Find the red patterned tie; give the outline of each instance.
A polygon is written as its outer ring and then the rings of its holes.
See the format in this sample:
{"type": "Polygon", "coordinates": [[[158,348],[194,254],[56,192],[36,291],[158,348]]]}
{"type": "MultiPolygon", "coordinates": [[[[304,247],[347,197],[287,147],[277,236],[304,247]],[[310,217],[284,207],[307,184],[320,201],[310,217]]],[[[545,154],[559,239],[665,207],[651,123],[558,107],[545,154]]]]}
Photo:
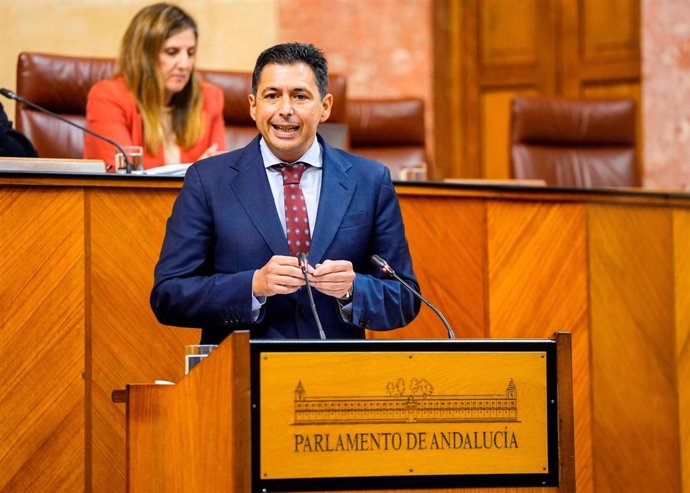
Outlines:
{"type": "Polygon", "coordinates": [[[307,209],[303,193],[299,185],[303,173],[307,166],[303,163],[279,164],[283,179],[286,231],[289,250],[291,255],[296,256],[300,251],[308,255],[311,242],[307,209]]]}

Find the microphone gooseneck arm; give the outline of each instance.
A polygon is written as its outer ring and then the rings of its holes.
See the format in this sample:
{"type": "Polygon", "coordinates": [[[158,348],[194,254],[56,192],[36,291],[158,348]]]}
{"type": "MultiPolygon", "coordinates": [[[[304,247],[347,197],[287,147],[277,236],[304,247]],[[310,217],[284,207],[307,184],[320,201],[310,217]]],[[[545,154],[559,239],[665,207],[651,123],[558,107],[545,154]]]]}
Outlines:
{"type": "Polygon", "coordinates": [[[47,114],[99,139],[106,141],[118,149],[120,153],[122,153],[126,166],[126,173],[131,175],[132,167],[128,155],[118,143],[106,137],[79,125],[49,110],[33,103],[25,99],[13,92],[5,88],[0,88],[0,94],[8,98],[30,107],[36,110],[47,114]]]}
{"type": "Polygon", "coordinates": [[[372,263],[384,273],[389,276],[394,278],[436,313],[444,325],[447,331],[449,339],[455,339],[454,333],[450,325],[442,313],[425,298],[407,282],[397,275],[387,262],[378,255],[373,255],[370,259],[372,263]]]}
{"type": "Polygon", "coordinates": [[[326,339],[324,330],[323,329],[316,309],[312,291],[308,277],[307,267],[308,263],[306,255],[302,252],[298,252],[297,256],[299,265],[302,272],[306,284],[308,296],[312,313],[316,322],[316,323],[321,341],[326,339]]]}

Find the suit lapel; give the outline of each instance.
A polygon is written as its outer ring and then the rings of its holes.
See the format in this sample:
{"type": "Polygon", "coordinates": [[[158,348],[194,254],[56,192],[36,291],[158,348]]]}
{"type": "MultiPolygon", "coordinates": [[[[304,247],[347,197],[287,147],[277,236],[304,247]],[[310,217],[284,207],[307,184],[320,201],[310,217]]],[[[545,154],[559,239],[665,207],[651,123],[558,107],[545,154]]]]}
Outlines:
{"type": "Polygon", "coordinates": [[[230,181],[230,185],[246,213],[250,218],[259,232],[275,255],[289,255],[286,239],[282,229],[264,167],[258,144],[259,138],[257,137],[246,147],[236,162],[230,164],[231,169],[236,173],[230,181]]]}
{"type": "Polygon", "coordinates": [[[326,251],[332,242],[353,196],[357,183],[348,177],[348,172],[351,166],[347,161],[343,159],[327,144],[319,138],[324,151],[322,183],[317,218],[312,237],[312,245],[310,249],[309,260],[311,265],[321,262],[326,251]]]}

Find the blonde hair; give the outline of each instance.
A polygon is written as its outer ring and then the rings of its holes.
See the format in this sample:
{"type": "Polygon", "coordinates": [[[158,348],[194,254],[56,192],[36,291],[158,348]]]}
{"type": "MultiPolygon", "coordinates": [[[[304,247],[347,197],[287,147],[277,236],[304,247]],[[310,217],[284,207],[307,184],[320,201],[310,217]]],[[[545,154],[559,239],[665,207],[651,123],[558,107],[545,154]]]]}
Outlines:
{"type": "MultiPolygon", "coordinates": [[[[117,74],[123,77],[126,84],[134,96],[143,121],[145,148],[151,153],[156,154],[163,137],[163,109],[166,104],[165,83],[158,67],[158,55],[165,41],[172,36],[187,29],[192,29],[196,39],[198,36],[196,23],[189,15],[177,6],[166,3],[158,3],[146,7],[139,11],[132,20],[122,39],[118,63],[117,74]]],[[[201,84],[193,66],[190,80],[180,92],[171,96],[170,103],[172,110],[172,128],[178,144],[185,148],[189,148],[200,138],[202,131],[202,95],[201,84]]]]}

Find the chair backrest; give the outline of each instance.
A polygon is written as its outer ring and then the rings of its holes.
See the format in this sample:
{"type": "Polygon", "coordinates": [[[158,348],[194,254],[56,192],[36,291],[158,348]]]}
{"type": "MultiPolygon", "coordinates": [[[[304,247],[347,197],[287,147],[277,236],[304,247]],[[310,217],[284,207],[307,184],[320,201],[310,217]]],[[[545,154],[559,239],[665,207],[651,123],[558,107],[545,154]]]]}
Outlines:
{"type": "MultiPolygon", "coordinates": [[[[27,100],[45,108],[80,125],[84,126],[87,95],[92,85],[99,80],[110,77],[114,69],[115,64],[113,59],[89,58],[33,53],[21,53],[18,58],[16,82],[16,93],[27,100]]],[[[15,115],[16,128],[27,136],[35,146],[40,157],[81,159],[83,155],[83,132],[50,116],[17,103],[15,115]]]]}
{"type": "MultiPolygon", "coordinates": [[[[87,96],[92,85],[98,81],[111,76],[115,67],[115,61],[111,59],[80,57],[33,53],[21,53],[18,59],[16,93],[22,97],[80,125],[84,126],[87,96]]],[[[80,130],[49,116],[18,103],[16,107],[16,128],[31,140],[41,157],[81,159],[83,153],[83,134],[80,130]]],[[[219,86],[224,92],[224,115],[227,142],[230,149],[238,148],[248,143],[258,133],[255,123],[249,115],[249,104],[247,96],[251,91],[251,73],[200,69],[200,77],[219,86]]],[[[344,123],[346,108],[346,77],[339,74],[331,74],[329,79],[330,91],[334,96],[334,102],[329,122],[344,123]]]]}
{"type": "Polygon", "coordinates": [[[560,186],[582,188],[609,187],[613,186],[630,187],[640,186],[641,180],[636,157],[636,109],[634,99],[620,99],[594,100],[522,96],[513,98],[511,112],[511,174],[514,179],[542,179],[550,186],[560,186]]]}
{"type": "Polygon", "coordinates": [[[424,99],[412,98],[382,99],[351,99],[347,101],[347,121],[350,131],[351,152],[380,161],[390,168],[394,179],[400,179],[406,168],[415,168],[426,165],[428,161],[425,145],[424,99]]]}

